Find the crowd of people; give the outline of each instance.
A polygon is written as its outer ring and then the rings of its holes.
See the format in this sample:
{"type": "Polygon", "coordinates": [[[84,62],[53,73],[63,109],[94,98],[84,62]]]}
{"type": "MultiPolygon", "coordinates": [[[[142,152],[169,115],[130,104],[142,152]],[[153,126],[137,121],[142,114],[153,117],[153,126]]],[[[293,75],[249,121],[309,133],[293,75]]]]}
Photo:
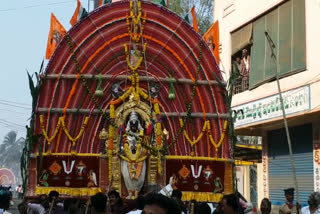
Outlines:
{"type": "MultiPolygon", "coordinates": [[[[172,214],[253,214],[258,213],[253,207],[251,203],[246,202],[244,198],[238,193],[234,194],[224,195],[220,202],[216,204],[203,202],[198,202],[194,200],[186,203],[181,200],[183,194],[178,190],[174,190],[169,198],[161,193],[151,193],[139,196],[134,200],[123,199],[117,191],[113,190],[107,194],[98,193],[92,196],[86,201],[82,199],[70,198],[65,198],[61,200],[57,191],[52,191],[47,195],[40,195],[35,201],[24,201],[18,205],[19,212],[22,214],[95,214],[172,214]]],[[[300,203],[294,203],[294,188],[284,190],[286,201],[279,209],[279,214],[320,214],[320,192],[315,192],[310,195],[308,202],[309,206],[301,208],[300,203]]],[[[10,214],[8,211],[10,205],[11,195],[9,190],[4,188],[0,188],[0,214],[10,214]]],[[[259,214],[270,214],[272,209],[270,200],[265,198],[261,201],[259,214]]]]}

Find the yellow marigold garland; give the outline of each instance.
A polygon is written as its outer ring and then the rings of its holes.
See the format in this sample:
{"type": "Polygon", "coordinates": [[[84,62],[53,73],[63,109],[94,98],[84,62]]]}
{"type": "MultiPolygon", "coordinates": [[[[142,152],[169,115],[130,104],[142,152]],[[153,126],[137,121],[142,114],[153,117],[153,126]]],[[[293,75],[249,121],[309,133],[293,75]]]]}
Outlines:
{"type": "MultiPolygon", "coordinates": [[[[215,147],[216,151],[218,151],[218,149],[221,145],[224,139],[227,127],[227,119],[224,123],[224,127],[223,132],[219,141],[218,144],[216,144],[210,132],[209,138],[214,147],[215,147]]],[[[210,125],[209,123],[208,126],[208,130],[211,130],[210,125]]]]}
{"type": "Polygon", "coordinates": [[[66,127],[65,122],[65,117],[59,117],[57,125],[53,135],[49,138],[44,127],[44,124],[43,115],[40,115],[40,125],[42,133],[47,141],[49,146],[51,143],[57,135],[61,127],[68,138],[69,140],[73,142],[73,146],[75,146],[76,141],[81,137],[87,125],[89,118],[90,117],[85,117],[85,120],[82,126],[80,131],[77,136],[73,138],[70,134],[66,127]]]}
{"type": "MultiPolygon", "coordinates": [[[[200,134],[196,140],[191,140],[186,131],[185,129],[184,132],[184,136],[185,136],[187,140],[191,145],[192,146],[199,142],[203,136],[203,135],[207,128],[209,121],[205,121],[204,126],[203,126],[201,134],[200,134]]],[[[183,125],[183,120],[181,119],[179,120],[180,122],[181,128],[183,125]]]]}
{"type": "Polygon", "coordinates": [[[129,146],[127,143],[125,143],[124,148],[125,154],[126,156],[129,160],[129,162],[135,162],[137,160],[141,153],[141,145],[142,144],[138,143],[135,155],[134,156],[133,158],[132,155],[130,151],[129,146]]]}
{"type": "MultiPolygon", "coordinates": [[[[225,137],[225,135],[227,127],[227,121],[224,122],[224,125],[223,132],[219,141],[217,144],[215,142],[210,131],[211,130],[210,123],[207,119],[204,124],[202,130],[202,131],[199,136],[198,136],[196,140],[191,140],[186,131],[185,129],[184,131],[184,135],[187,140],[191,145],[192,146],[199,142],[203,136],[204,132],[207,130],[208,130],[209,136],[210,141],[215,148],[217,152],[218,150],[218,149],[221,145],[225,137]]],[[[181,127],[183,126],[183,120],[181,119],[179,119],[181,127]]]]}
{"type": "Polygon", "coordinates": [[[55,130],[54,131],[53,135],[49,138],[44,127],[43,115],[40,115],[40,125],[42,133],[48,143],[49,146],[58,133],[60,129],[61,125],[60,117],[59,119],[55,130]]]}
{"type": "Polygon", "coordinates": [[[62,123],[62,127],[69,140],[72,141],[74,147],[76,142],[80,137],[81,137],[85,129],[89,119],[89,117],[85,117],[85,120],[82,126],[80,131],[76,137],[74,138],[71,136],[67,129],[65,125],[64,119],[61,116],[60,118],[62,123]]]}
{"type": "Polygon", "coordinates": [[[140,21],[141,15],[141,1],[138,1],[138,14],[136,17],[134,14],[133,3],[134,2],[130,1],[130,15],[132,19],[132,20],[136,26],[137,25],[138,25],[140,21]]]}

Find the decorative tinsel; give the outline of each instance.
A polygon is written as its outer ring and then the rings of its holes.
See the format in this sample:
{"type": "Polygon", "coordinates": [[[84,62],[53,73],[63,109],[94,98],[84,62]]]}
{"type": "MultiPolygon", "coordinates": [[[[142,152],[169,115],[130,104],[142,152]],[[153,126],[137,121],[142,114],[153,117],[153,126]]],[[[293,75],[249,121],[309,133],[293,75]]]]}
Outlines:
{"type": "Polygon", "coordinates": [[[102,97],[103,96],[102,81],[102,76],[100,73],[98,76],[98,83],[96,88],[95,95],[98,97],[102,97]]]}

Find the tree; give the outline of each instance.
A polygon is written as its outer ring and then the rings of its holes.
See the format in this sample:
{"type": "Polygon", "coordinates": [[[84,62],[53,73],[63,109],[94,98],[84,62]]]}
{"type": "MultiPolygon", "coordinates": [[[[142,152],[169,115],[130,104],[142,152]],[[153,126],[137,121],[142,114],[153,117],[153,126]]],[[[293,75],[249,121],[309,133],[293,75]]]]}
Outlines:
{"type": "Polygon", "coordinates": [[[20,177],[20,158],[22,154],[22,150],[24,146],[25,142],[25,139],[21,137],[17,141],[17,133],[14,131],[10,131],[4,138],[3,142],[0,145],[0,168],[4,167],[12,170],[17,178],[19,179],[20,177]]]}
{"type": "MultiPolygon", "coordinates": [[[[213,22],[213,0],[169,0],[169,9],[176,13],[183,18],[189,12],[193,5],[195,5],[197,21],[200,33],[202,35],[207,31],[213,22]]],[[[162,1],[160,0],[152,0],[152,2],[156,3],[160,3],[162,1]]]]}

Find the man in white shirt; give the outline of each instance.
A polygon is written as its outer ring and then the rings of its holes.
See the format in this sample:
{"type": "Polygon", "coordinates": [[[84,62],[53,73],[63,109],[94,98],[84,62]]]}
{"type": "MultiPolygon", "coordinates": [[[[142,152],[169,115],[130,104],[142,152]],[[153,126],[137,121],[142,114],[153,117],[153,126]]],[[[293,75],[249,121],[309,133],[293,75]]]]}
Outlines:
{"type": "Polygon", "coordinates": [[[320,214],[320,207],[319,209],[320,203],[320,194],[319,192],[316,192],[312,193],[309,197],[308,202],[309,206],[304,207],[301,209],[301,213],[304,214],[320,214]]]}

